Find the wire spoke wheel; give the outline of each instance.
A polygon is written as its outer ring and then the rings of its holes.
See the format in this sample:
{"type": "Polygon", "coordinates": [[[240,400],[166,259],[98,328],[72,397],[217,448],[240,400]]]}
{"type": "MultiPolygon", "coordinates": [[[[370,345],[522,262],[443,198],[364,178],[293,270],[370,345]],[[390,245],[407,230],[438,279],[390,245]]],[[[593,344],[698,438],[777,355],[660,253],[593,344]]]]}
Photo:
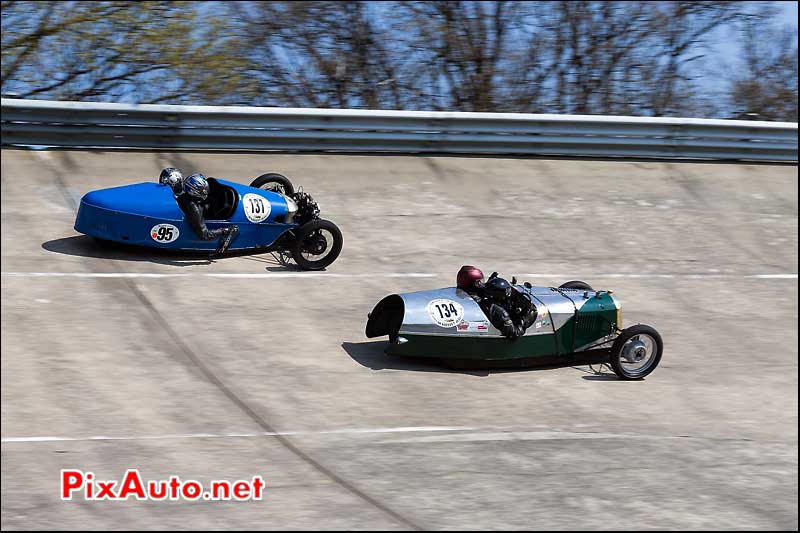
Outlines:
{"type": "Polygon", "coordinates": [[[285,189],[283,185],[281,184],[276,183],[273,183],[260,187],[264,190],[275,192],[282,194],[285,194],[285,189]]]}
{"type": "Polygon", "coordinates": [[[294,188],[290,180],[285,176],[275,173],[268,173],[257,177],[251,182],[250,186],[277,193],[288,196],[294,193],[294,188]]]}

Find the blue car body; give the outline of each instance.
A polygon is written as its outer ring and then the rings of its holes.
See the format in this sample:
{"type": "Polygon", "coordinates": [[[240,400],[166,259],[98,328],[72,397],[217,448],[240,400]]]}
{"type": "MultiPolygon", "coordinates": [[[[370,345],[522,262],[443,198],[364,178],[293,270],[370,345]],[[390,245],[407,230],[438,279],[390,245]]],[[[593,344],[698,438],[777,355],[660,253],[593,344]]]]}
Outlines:
{"type": "MultiPolygon", "coordinates": [[[[181,250],[213,251],[219,246],[218,239],[203,241],[195,234],[178,205],[170,187],[159,183],[146,182],[89,192],[82,198],[74,227],[76,231],[100,239],[148,247],[181,250]]],[[[240,233],[229,246],[228,251],[270,247],[281,235],[299,226],[291,221],[290,200],[278,193],[214,178],[209,178],[210,189],[208,201],[205,208],[206,224],[210,229],[235,224],[239,226],[240,233]]]]}

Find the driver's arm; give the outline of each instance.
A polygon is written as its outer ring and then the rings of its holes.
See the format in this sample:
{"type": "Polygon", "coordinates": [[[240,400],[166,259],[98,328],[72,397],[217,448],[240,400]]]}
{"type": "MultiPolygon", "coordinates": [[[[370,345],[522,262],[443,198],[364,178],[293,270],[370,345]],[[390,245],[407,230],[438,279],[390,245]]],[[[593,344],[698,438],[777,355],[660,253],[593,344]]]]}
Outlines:
{"type": "Polygon", "coordinates": [[[503,335],[512,340],[515,340],[523,335],[527,327],[523,327],[522,325],[515,324],[507,310],[496,304],[492,304],[488,314],[490,321],[503,335]]]}
{"type": "Polygon", "coordinates": [[[213,230],[209,230],[205,223],[201,207],[198,202],[191,201],[181,205],[181,207],[185,214],[187,221],[199,238],[203,240],[213,240],[229,233],[228,228],[220,228],[213,230]]]}
{"type": "Polygon", "coordinates": [[[534,323],[538,315],[537,309],[532,305],[523,315],[520,320],[520,326],[523,332],[534,323]]]}
{"type": "Polygon", "coordinates": [[[512,319],[516,322],[520,324],[524,332],[528,327],[534,323],[538,315],[538,311],[529,298],[522,293],[517,293],[514,301],[512,305],[513,313],[512,319]]]}

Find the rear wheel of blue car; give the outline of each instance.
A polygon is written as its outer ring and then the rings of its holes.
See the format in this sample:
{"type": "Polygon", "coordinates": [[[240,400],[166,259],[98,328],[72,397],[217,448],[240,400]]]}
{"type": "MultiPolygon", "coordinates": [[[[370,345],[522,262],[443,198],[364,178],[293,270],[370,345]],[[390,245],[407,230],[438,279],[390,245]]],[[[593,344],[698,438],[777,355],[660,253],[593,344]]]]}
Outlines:
{"type": "Polygon", "coordinates": [[[624,329],[614,342],[611,349],[610,364],[617,376],[624,380],[639,380],[650,374],[657,366],[661,360],[663,349],[663,342],[658,332],[650,326],[640,324],[624,329]]]}
{"type": "Polygon", "coordinates": [[[298,266],[305,270],[322,270],[334,262],[341,252],[343,239],[341,232],[335,224],[327,220],[314,220],[304,225],[295,231],[295,239],[291,246],[292,256],[298,266]]]}
{"type": "Polygon", "coordinates": [[[292,195],[294,192],[294,188],[291,182],[287,177],[277,173],[269,173],[258,176],[249,186],[280,193],[286,196],[292,195]]]}

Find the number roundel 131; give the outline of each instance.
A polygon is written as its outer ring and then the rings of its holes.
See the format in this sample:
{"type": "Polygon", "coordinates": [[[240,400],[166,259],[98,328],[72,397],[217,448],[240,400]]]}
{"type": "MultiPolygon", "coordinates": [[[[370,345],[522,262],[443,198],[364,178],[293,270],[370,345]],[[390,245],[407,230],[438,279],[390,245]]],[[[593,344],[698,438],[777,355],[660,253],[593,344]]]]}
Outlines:
{"type": "Polygon", "coordinates": [[[270,202],[265,198],[257,194],[249,193],[244,195],[243,200],[242,199],[245,215],[250,222],[257,223],[265,220],[269,217],[271,210],[270,202]]]}
{"type": "Polygon", "coordinates": [[[463,307],[460,303],[447,299],[436,299],[428,302],[427,310],[430,317],[435,323],[441,327],[454,327],[463,319],[464,313],[463,307]]]}
{"type": "Polygon", "coordinates": [[[152,227],[150,231],[150,235],[153,240],[160,243],[171,243],[178,239],[180,233],[178,228],[171,224],[159,224],[152,227]]]}

